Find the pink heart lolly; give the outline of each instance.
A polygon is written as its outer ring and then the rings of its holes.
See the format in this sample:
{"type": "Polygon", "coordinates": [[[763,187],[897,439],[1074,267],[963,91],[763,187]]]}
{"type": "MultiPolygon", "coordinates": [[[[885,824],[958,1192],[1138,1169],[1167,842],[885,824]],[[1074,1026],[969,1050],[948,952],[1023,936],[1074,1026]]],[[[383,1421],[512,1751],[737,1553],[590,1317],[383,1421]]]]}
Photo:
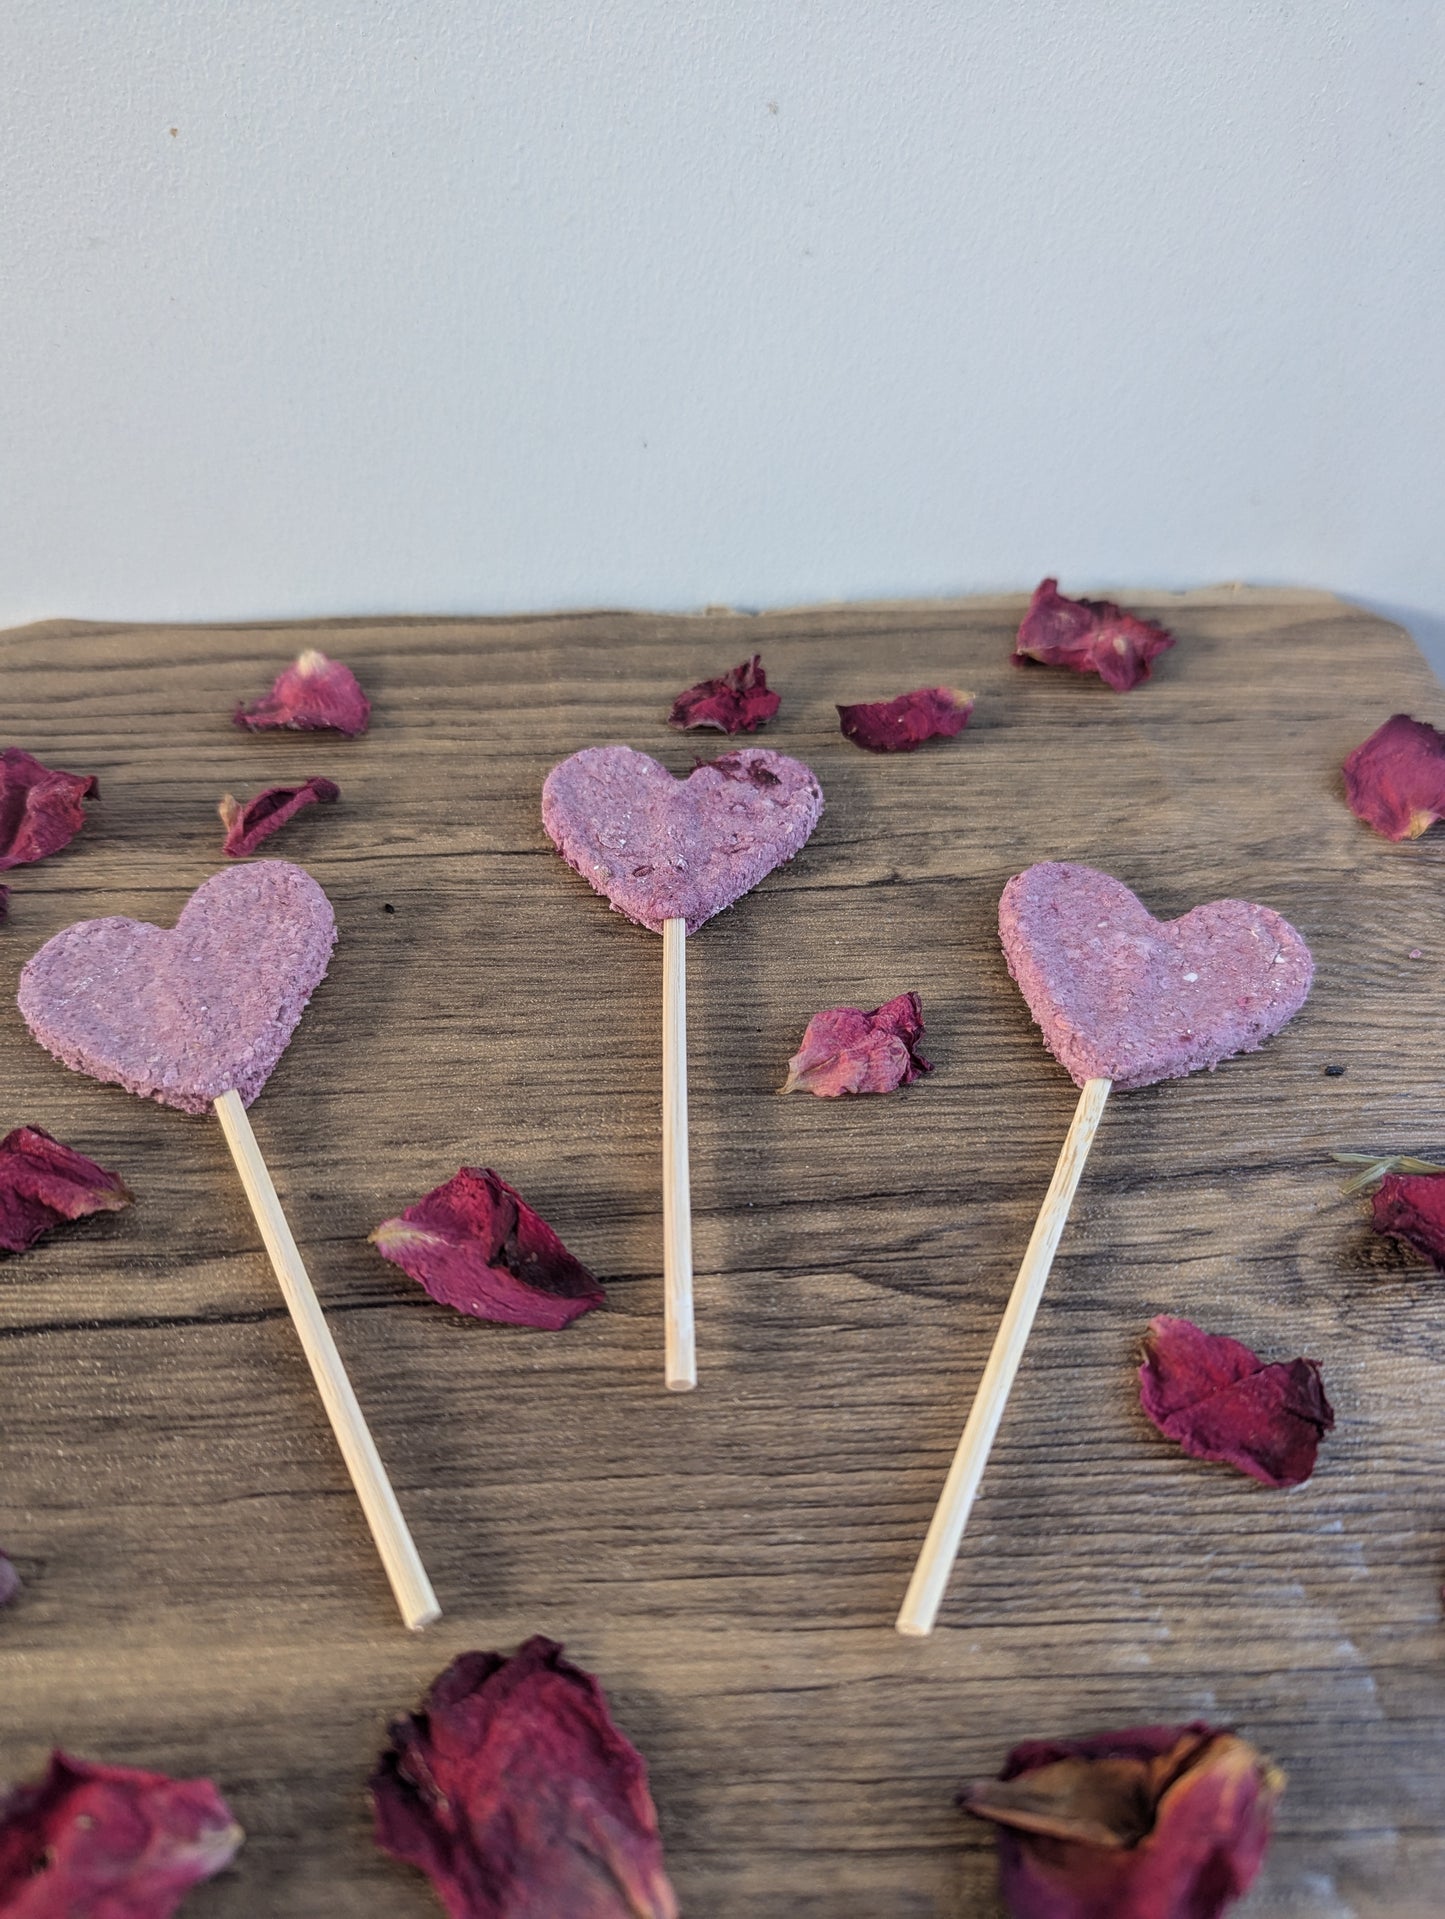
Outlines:
{"type": "Polygon", "coordinates": [[[221,871],[196,889],[171,930],[118,916],[75,923],[49,940],[22,970],[17,998],[33,1036],[68,1067],[190,1113],[206,1113],[220,1094],[233,1088],[249,1106],[278,1061],[327,966],[336,936],[335,918],[324,891],[304,870],[286,861],[266,860],[221,871]]]}
{"type": "Polygon", "coordinates": [[[1117,1090],[1129,1090],[1209,1067],[1238,1052],[1256,1050],[1298,1012],[1310,990],[1314,964],[1302,936],[1271,908],[1238,900],[1214,900],[1174,921],[1159,922],[1127,887],[1102,871],[1069,863],[1048,862],[1032,866],[1007,882],[999,904],[1000,941],[1010,970],[1053,1054],[1081,1087],[1090,1078],[1110,1079],[1117,1090]]]}
{"type": "Polygon", "coordinates": [[[542,791],[542,823],[565,860],[619,911],[659,934],[668,919],[683,918],[689,934],[757,885],[774,868],[792,858],[809,838],[823,810],[823,795],[814,773],[801,762],[765,749],[744,748],[696,768],[686,779],[677,779],[651,757],[621,744],[579,751],[550,770],[542,791]]]}

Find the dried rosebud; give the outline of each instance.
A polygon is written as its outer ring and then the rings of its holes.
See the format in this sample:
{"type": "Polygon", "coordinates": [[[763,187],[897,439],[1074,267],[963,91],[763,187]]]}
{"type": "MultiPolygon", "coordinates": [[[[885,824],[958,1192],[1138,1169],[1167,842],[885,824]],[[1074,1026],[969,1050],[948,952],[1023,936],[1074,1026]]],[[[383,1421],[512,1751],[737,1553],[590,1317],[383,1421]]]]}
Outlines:
{"type": "Polygon", "coordinates": [[[15,1599],[21,1588],[21,1581],[14,1563],[4,1551],[0,1549],[0,1607],[7,1605],[15,1599]]]}
{"type": "Polygon", "coordinates": [[[1440,1174],[1404,1174],[1387,1171],[1372,1198],[1372,1226],[1377,1233],[1408,1243],[1441,1271],[1445,1271],[1445,1177],[1440,1174]]]}
{"type": "Polygon", "coordinates": [[[1334,1427],[1334,1412],[1325,1394],[1318,1362],[1302,1358],[1267,1364],[1242,1344],[1225,1336],[1207,1333],[1185,1319],[1160,1314],[1151,1322],[1144,1340],[1144,1362],[1139,1372],[1142,1409],[1159,1430],[1194,1458],[1228,1464],[1268,1486],[1279,1488],[1302,1484],[1313,1473],[1320,1439],[1334,1427]]]}
{"type": "Polygon", "coordinates": [[[97,1213],[118,1211],[132,1203],[132,1196],[118,1177],[37,1127],[22,1126],[11,1131],[0,1143],[0,1249],[18,1254],[60,1223],[97,1213]]]}
{"type": "Polygon", "coordinates": [[[1391,841],[1419,838],[1445,811],[1445,733],[1401,713],[1387,720],[1345,759],[1343,770],[1348,805],[1358,818],[1391,841]]]}
{"type": "Polygon", "coordinates": [[[370,715],[369,702],[349,668],[314,649],[308,649],[278,675],[269,693],[249,706],[239,705],[233,717],[236,724],[252,729],[332,730],[354,738],[366,731],[370,715]]]}
{"type": "Polygon", "coordinates": [[[21,748],[0,749],[0,871],[35,862],[64,847],[85,824],[81,802],[98,794],[97,778],[50,769],[21,748]]]}
{"type": "Polygon", "coordinates": [[[754,655],[719,678],[703,681],[676,696],[667,723],[681,730],[713,728],[729,734],[755,731],[778,712],[781,702],[779,694],[769,690],[760,655],[754,655]]]}
{"type": "Polygon", "coordinates": [[[931,1063],[916,1050],[924,1028],[919,995],[909,991],[870,1012],[844,1007],[822,1010],[810,1019],[798,1051],[790,1058],[788,1077],[780,1092],[804,1090],[821,1097],[889,1092],[932,1070],[931,1063]]]}
{"type": "Polygon", "coordinates": [[[860,747],[877,753],[911,752],[931,738],[954,738],[967,724],[975,705],[975,695],[938,687],[916,689],[885,702],[838,705],[842,735],[860,747]]]}
{"type": "Polygon", "coordinates": [[[1197,1724],[1129,1729],[1077,1741],[1031,1741],[1013,1748],[998,1780],[973,1783],[959,1794],[960,1808],[997,1826],[1001,1892],[1012,1919],[1215,1919],[1250,1888],[1268,1848],[1272,1812],[1284,1786],[1283,1775],[1238,1735],[1197,1724]]]}
{"type": "Polygon", "coordinates": [[[191,1887],[216,1875],[232,1861],[244,1836],[213,1782],[203,1779],[176,1781],[161,1774],[85,1762],[55,1751],[44,1779],[0,1795],[0,1912],[21,1919],[170,1919],[191,1887]]]}
{"type": "Polygon", "coordinates": [[[679,1909],[665,1871],[657,1822],[641,1755],[613,1724],[598,1680],[568,1662],[556,1642],[534,1636],[511,1659],[480,1651],[459,1656],[435,1681],[420,1712],[397,1719],[371,1782],[377,1843],[387,1854],[426,1872],[451,1919],[674,1919],[679,1909]]]}
{"type": "Polygon", "coordinates": [[[1080,673],[1096,673],[1113,689],[1125,692],[1150,677],[1152,659],[1175,644],[1174,636],[1161,625],[1132,615],[1113,602],[1069,598],[1058,593],[1056,578],[1045,578],[1036,589],[1019,629],[1013,657],[1068,667],[1080,673]]]}
{"type": "Polygon", "coordinates": [[[230,858],[248,857],[258,845],[290,820],[298,811],[315,802],[335,802],[340,796],[339,786],[329,779],[317,775],[296,786],[277,786],[266,789],[243,805],[228,793],[220,801],[218,811],[226,830],[223,852],[230,858]]]}
{"type": "Polygon", "coordinates": [[[380,1252],[418,1282],[436,1300],[477,1318],[556,1331],[606,1300],[595,1276],[570,1253],[555,1233],[509,1184],[492,1170],[462,1167],[455,1176],[397,1216],[384,1222],[369,1236],[380,1252]]]}

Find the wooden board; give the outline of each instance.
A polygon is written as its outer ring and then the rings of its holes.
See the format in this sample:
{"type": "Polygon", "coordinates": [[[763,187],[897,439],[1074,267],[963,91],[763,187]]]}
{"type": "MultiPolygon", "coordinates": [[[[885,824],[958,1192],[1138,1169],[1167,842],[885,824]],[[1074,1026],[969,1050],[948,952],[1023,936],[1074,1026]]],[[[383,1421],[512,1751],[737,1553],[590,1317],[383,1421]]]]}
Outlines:
{"type": "Polygon", "coordinates": [[[1289,1770],[1279,1835],[1248,1914],[1333,1919],[1438,1913],[1444,1866],[1445,1299],[1439,1279],[1367,1230],[1330,1149],[1443,1151],[1441,837],[1392,847],[1347,813],[1337,771],[1346,752],[1395,709],[1441,718],[1441,691],[1401,631],[1319,594],[1221,589],[1176,599],[1136,595],[1180,634],[1151,684],[1129,695],[1008,659],[1018,599],[678,618],[624,615],[193,628],[50,623],[0,636],[4,739],[101,780],[101,798],[70,850],[18,873],[0,947],[0,1124],[38,1123],[125,1174],[135,1209],[81,1224],[2,1266],[0,1529],[27,1587],[0,1625],[0,1772],[31,1774],[51,1741],[94,1757],[217,1777],[250,1835],[234,1871],[191,1897],[195,1919],[419,1919],[438,1910],[424,1881],[372,1849],[364,1782],[385,1727],[455,1652],[549,1632],[599,1675],[648,1762],[687,1919],[984,1919],[996,1911],[991,1835],[952,1810],[958,1782],[993,1770],[1016,1738],[1198,1716],[1236,1724],[1289,1770]],[[447,1614],[421,1639],[401,1632],[217,1129],[65,1073],[29,1040],[12,1000],[21,962],[64,923],[109,911],[168,920],[219,860],[218,796],[317,772],[340,780],[342,803],[303,815],[267,848],[305,863],[332,895],[342,933],[333,967],[252,1118],[447,1614]],[[1006,876],[1045,856],[1105,865],[1166,916],[1221,893],[1265,900],[1302,928],[1319,962],[1310,1004],[1264,1053],[1111,1102],[935,1638],[905,1643],[890,1626],[1075,1100],[1004,973],[994,915],[1006,876]],[[691,1088],[701,1390],[681,1399],[661,1390],[659,1111],[660,941],[612,914],[550,851],[537,812],[546,767],[580,745],[624,739],[682,770],[716,743],[665,729],[670,695],[759,648],[785,704],[764,740],[816,767],[828,809],[805,853],[690,943],[691,1088]],[[365,1243],[368,1230],[466,1162],[497,1166],[608,1282],[611,1307],[554,1336],[476,1324],[435,1306],[365,1243]],[[1167,1308],[1278,1356],[1317,1356],[1340,1417],[1312,1484],[1285,1495],[1183,1458],[1143,1421],[1132,1374],[1140,1329],[1167,1308]],[[773,1095],[810,1013],[920,991],[936,1073],[899,1096],[842,1103],[773,1095]],[[313,642],[353,664],[375,704],[363,741],[238,732],[230,709],[313,642]],[[944,681],[979,693],[976,721],[957,743],[879,759],[839,738],[832,704],[944,681]]]}

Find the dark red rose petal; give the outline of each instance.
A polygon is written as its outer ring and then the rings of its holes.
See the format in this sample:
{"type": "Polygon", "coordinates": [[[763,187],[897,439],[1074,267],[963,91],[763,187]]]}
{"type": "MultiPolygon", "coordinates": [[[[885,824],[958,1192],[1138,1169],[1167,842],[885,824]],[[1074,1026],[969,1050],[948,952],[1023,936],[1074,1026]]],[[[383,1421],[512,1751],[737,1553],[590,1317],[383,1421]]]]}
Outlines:
{"type": "Polygon", "coordinates": [[[1343,769],[1348,804],[1357,817],[1391,841],[1419,838],[1445,811],[1445,733],[1403,714],[1393,715],[1347,757],[1343,769]]]}
{"type": "Polygon", "coordinates": [[[889,1092],[933,1069],[916,1049],[924,1031],[919,995],[908,991],[870,1012],[845,1007],[822,1010],[810,1019],[798,1051],[790,1058],[788,1077],[781,1092],[804,1090],[821,1097],[889,1092]]]}
{"type": "Polygon", "coordinates": [[[170,1919],[191,1887],[218,1874],[231,1862],[244,1836],[213,1782],[205,1779],[178,1781],[159,1774],[77,1760],[56,1750],[44,1780],[16,1787],[0,1797],[0,1912],[21,1919],[170,1919]]]}
{"type": "Polygon", "coordinates": [[[668,1880],[643,1758],[611,1721],[605,1694],[595,1678],[567,1661],[557,1643],[534,1636],[511,1659],[481,1651],[460,1655],[436,1680],[420,1712],[397,1719],[371,1782],[377,1844],[391,1856],[426,1872],[451,1919],[675,1919],[679,1908],[668,1880]]]}
{"type": "Polygon", "coordinates": [[[47,768],[23,749],[11,747],[0,751],[0,871],[35,862],[65,846],[84,825],[83,800],[98,794],[98,781],[92,776],[81,776],[47,768]]]}
{"type": "Polygon", "coordinates": [[[258,845],[282,827],[300,810],[316,802],[334,802],[339,799],[340,789],[336,783],[323,777],[312,777],[299,785],[270,787],[242,805],[227,793],[217,808],[227,832],[222,850],[228,858],[241,858],[252,854],[258,845]]]}
{"type": "Polygon", "coordinates": [[[759,654],[754,655],[719,678],[703,681],[679,694],[671,707],[668,724],[681,730],[714,728],[730,734],[755,731],[778,711],[782,700],[777,693],[769,690],[759,654]]]}
{"type": "Polygon", "coordinates": [[[1035,591],[1019,629],[1013,657],[1066,667],[1081,673],[1096,673],[1114,690],[1127,691],[1150,677],[1152,659],[1175,644],[1174,636],[1162,625],[1136,617],[1112,602],[1069,598],[1058,593],[1056,578],[1046,578],[1035,591]]]}
{"type": "Polygon", "coordinates": [[[367,731],[370,714],[369,702],[349,668],[314,649],[308,649],[278,675],[269,693],[249,706],[239,705],[233,717],[236,724],[252,729],[333,730],[353,738],[367,731]]]}
{"type": "Polygon", "coordinates": [[[370,1237],[383,1256],[399,1266],[436,1300],[476,1318],[555,1331],[606,1301],[601,1285],[512,1187],[491,1170],[463,1167],[453,1178],[374,1231],[370,1237]]]}
{"type": "Polygon", "coordinates": [[[1445,1271],[1445,1175],[1411,1175],[1387,1173],[1372,1197],[1372,1223],[1374,1230],[1384,1236],[1400,1239],[1417,1250],[1439,1270],[1445,1271]]]}
{"type": "Polygon", "coordinates": [[[1139,1372],[1143,1410],[1160,1431],[1195,1458],[1229,1465],[1276,1489],[1304,1483],[1314,1470],[1319,1441],[1334,1426],[1334,1413],[1324,1391],[1318,1363],[1307,1359],[1267,1364],[1245,1346],[1225,1336],[1207,1333],[1185,1319],[1162,1315],[1152,1320],[1144,1341],[1145,1360],[1139,1372]]]}
{"type": "Polygon", "coordinates": [[[976,701],[971,693],[957,693],[941,686],[914,690],[888,701],[837,706],[842,734],[862,748],[876,752],[909,752],[932,738],[953,738],[967,725],[976,701]]]}
{"type": "Polygon", "coordinates": [[[0,1249],[18,1254],[57,1225],[98,1212],[122,1210],[133,1200],[120,1178],[36,1127],[21,1126],[0,1140],[0,1249]]]}
{"type": "Polygon", "coordinates": [[[1272,1812],[1284,1786],[1283,1776],[1237,1735],[1196,1723],[1182,1726],[1144,1727],[1077,1741],[1030,1741],[1012,1750],[998,1780],[971,1784],[958,1797],[962,1810],[996,1825],[1002,1895],[1012,1919],[1215,1919],[1249,1889],[1268,1849],[1272,1812]]]}
{"type": "Polygon", "coordinates": [[[21,1581],[13,1562],[4,1551],[0,1549],[0,1607],[7,1605],[15,1599],[21,1589],[21,1581]]]}

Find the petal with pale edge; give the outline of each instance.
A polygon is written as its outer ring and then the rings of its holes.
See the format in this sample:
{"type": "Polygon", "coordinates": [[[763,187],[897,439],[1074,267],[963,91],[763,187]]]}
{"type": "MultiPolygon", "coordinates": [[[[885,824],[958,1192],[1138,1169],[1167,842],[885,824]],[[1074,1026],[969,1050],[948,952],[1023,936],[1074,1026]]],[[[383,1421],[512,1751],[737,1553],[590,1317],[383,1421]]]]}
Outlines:
{"type": "Polygon", "coordinates": [[[1142,1409],[1161,1432],[1194,1458],[1232,1466],[1268,1486],[1280,1488],[1303,1484],[1314,1470],[1320,1439],[1334,1426],[1334,1413],[1324,1390],[1318,1362],[1302,1358],[1267,1364],[1243,1344],[1222,1335],[1207,1333],[1186,1319],[1161,1314],[1151,1322],[1144,1339],[1144,1362],[1139,1372],[1142,1409]]]}
{"type": "Polygon", "coordinates": [[[667,723],[680,730],[711,728],[730,734],[755,731],[779,711],[781,696],[769,689],[760,656],[756,654],[719,677],[696,684],[676,696],[667,723]]]}
{"type": "Polygon", "coordinates": [[[969,722],[975,703],[974,695],[939,686],[913,690],[888,701],[837,706],[842,734],[861,748],[878,753],[911,752],[930,739],[955,737],[969,722]]]}
{"type": "Polygon", "coordinates": [[[98,794],[97,778],[50,769],[21,748],[0,749],[0,871],[39,861],[67,844],[86,822],[81,802],[98,794]]]}
{"type": "Polygon", "coordinates": [[[1392,841],[1418,838],[1445,813],[1445,732],[1401,713],[1387,720],[1345,759],[1343,770],[1347,801],[1353,813],[1371,828],[1392,841]]]}
{"type": "Polygon", "coordinates": [[[400,1267],[439,1302],[477,1318],[550,1330],[560,1329],[584,1313],[605,1303],[605,1293],[594,1275],[572,1255],[551,1227],[494,1170],[462,1167],[455,1176],[369,1235],[383,1256],[400,1267]]]}
{"type": "Polygon", "coordinates": [[[803,1089],[820,1097],[889,1092],[932,1070],[931,1063],[916,1050],[924,1031],[920,997],[910,991],[869,1012],[843,1006],[818,1012],[810,1019],[798,1051],[791,1057],[783,1094],[803,1089]]]}
{"type": "Polygon", "coordinates": [[[1253,1883],[1267,1850],[1273,1809],[1284,1787],[1283,1775],[1237,1734],[1198,1724],[1131,1729],[1076,1741],[1030,1741],[1012,1750],[998,1780],[970,1784],[958,1797],[962,1809],[997,1826],[1001,1892],[1011,1919],[1218,1919],[1253,1883]]]}
{"type": "Polygon", "coordinates": [[[365,732],[370,718],[370,703],[349,667],[309,648],[277,676],[269,693],[250,705],[239,705],[233,717],[236,724],[254,730],[280,729],[337,732],[353,738],[365,732]]]}
{"type": "Polygon", "coordinates": [[[1151,677],[1153,659],[1176,643],[1174,637],[1163,625],[1137,617],[1113,602],[1070,598],[1059,593],[1056,578],[1045,578],[1036,589],[1018,631],[1013,658],[1066,667],[1080,673],[1095,673],[1116,691],[1127,691],[1151,677]]]}
{"type": "Polygon", "coordinates": [[[510,1658],[482,1651],[459,1655],[435,1681],[421,1709],[392,1723],[390,1749],[382,1754],[371,1782],[377,1843],[386,1853],[427,1873],[450,1919],[675,1919],[678,1905],[665,1872],[660,1836],[643,1758],[613,1723],[599,1681],[564,1659],[562,1645],[534,1636],[510,1658]]]}
{"type": "Polygon", "coordinates": [[[244,1835],[214,1784],[207,1779],[175,1780],[161,1774],[87,1762],[55,1751],[45,1777],[36,1784],[16,1786],[0,1796],[0,1913],[20,1919],[170,1919],[191,1887],[218,1874],[233,1860],[244,1835]]]}
{"type": "Polygon", "coordinates": [[[340,798],[340,786],[327,778],[315,776],[298,785],[270,787],[243,804],[227,793],[221,801],[217,810],[226,829],[223,851],[230,858],[247,857],[266,839],[282,827],[303,808],[317,802],[333,803],[340,798]]]}
{"type": "Polygon", "coordinates": [[[14,1253],[24,1251],[55,1226],[99,1212],[118,1211],[131,1204],[132,1197],[119,1177],[37,1127],[23,1126],[13,1130],[0,1141],[0,1249],[14,1253]]]}

